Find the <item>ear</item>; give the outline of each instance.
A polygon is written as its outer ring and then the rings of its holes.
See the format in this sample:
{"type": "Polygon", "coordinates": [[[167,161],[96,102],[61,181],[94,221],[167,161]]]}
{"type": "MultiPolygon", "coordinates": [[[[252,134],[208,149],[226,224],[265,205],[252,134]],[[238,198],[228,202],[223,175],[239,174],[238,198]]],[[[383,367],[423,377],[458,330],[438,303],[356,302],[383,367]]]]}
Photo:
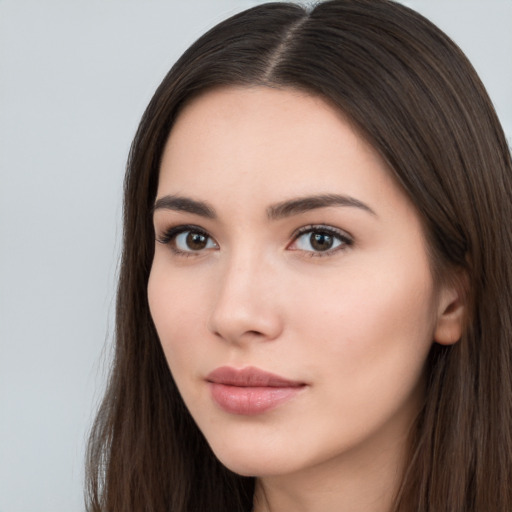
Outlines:
{"type": "Polygon", "coordinates": [[[448,285],[442,287],[440,293],[437,314],[437,321],[434,333],[434,340],[441,345],[449,345],[457,343],[462,335],[466,310],[464,286],[448,285]]]}

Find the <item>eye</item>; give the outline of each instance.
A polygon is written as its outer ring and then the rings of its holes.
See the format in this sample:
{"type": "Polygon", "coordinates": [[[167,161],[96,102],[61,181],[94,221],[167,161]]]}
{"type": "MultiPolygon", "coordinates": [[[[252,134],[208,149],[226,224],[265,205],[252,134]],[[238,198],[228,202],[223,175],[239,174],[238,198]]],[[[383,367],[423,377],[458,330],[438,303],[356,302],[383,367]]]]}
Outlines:
{"type": "Polygon", "coordinates": [[[177,249],[181,251],[200,251],[206,249],[215,247],[215,245],[210,237],[204,234],[199,232],[189,231],[184,232],[180,233],[175,237],[174,244],[177,249]]]}
{"type": "Polygon", "coordinates": [[[209,234],[200,228],[193,226],[177,226],[167,230],[161,237],[157,238],[157,241],[163,244],[169,244],[172,250],[177,254],[188,254],[202,252],[211,249],[219,248],[217,244],[209,234]]]}
{"type": "Polygon", "coordinates": [[[300,229],[297,233],[292,243],[288,248],[292,250],[298,250],[312,253],[312,255],[326,255],[344,249],[353,244],[352,238],[344,232],[335,228],[327,226],[309,226],[300,229]]]}

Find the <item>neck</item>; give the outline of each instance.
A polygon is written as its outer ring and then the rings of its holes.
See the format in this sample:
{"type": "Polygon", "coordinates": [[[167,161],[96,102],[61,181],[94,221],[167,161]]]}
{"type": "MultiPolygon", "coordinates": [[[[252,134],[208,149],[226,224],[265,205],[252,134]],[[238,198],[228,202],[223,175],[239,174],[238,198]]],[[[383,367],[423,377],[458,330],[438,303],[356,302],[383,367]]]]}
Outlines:
{"type": "Polygon", "coordinates": [[[401,482],[408,445],[405,439],[401,439],[377,451],[367,446],[364,454],[355,450],[351,453],[345,453],[328,461],[292,474],[265,476],[257,479],[254,502],[254,512],[327,512],[389,512],[393,510],[393,504],[401,482]]]}

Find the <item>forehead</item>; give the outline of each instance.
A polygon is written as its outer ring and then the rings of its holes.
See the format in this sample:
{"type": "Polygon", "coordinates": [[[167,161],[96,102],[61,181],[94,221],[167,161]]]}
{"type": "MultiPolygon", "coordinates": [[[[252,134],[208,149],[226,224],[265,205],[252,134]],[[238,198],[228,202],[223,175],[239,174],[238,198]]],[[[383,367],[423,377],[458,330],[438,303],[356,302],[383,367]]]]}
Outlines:
{"type": "Polygon", "coordinates": [[[376,199],[386,190],[389,202],[403,196],[383,161],[373,148],[344,117],[342,113],[320,97],[294,90],[263,87],[227,87],[206,92],[187,105],[180,114],[170,134],[163,155],[160,173],[158,194],[183,193],[204,198],[237,200],[242,205],[250,204],[254,196],[265,197],[270,202],[277,202],[289,196],[298,196],[316,193],[343,193],[365,200],[376,199]]]}

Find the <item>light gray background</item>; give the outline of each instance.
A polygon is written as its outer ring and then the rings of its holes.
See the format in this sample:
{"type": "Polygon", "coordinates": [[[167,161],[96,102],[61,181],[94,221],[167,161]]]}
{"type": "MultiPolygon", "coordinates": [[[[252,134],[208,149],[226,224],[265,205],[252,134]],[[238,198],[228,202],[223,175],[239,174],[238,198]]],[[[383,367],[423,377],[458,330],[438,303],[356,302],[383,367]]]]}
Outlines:
{"type": "MultiPolygon", "coordinates": [[[[156,86],[181,52],[205,30],[231,13],[262,2],[247,0],[0,0],[0,512],[69,512],[83,510],[82,492],[84,440],[104,384],[104,359],[108,360],[114,305],[115,277],[119,251],[122,176],[129,145],[140,117],[156,86]]],[[[451,35],[467,53],[485,82],[511,141],[512,133],[512,0],[403,0],[408,5],[425,14],[451,35]]]]}

